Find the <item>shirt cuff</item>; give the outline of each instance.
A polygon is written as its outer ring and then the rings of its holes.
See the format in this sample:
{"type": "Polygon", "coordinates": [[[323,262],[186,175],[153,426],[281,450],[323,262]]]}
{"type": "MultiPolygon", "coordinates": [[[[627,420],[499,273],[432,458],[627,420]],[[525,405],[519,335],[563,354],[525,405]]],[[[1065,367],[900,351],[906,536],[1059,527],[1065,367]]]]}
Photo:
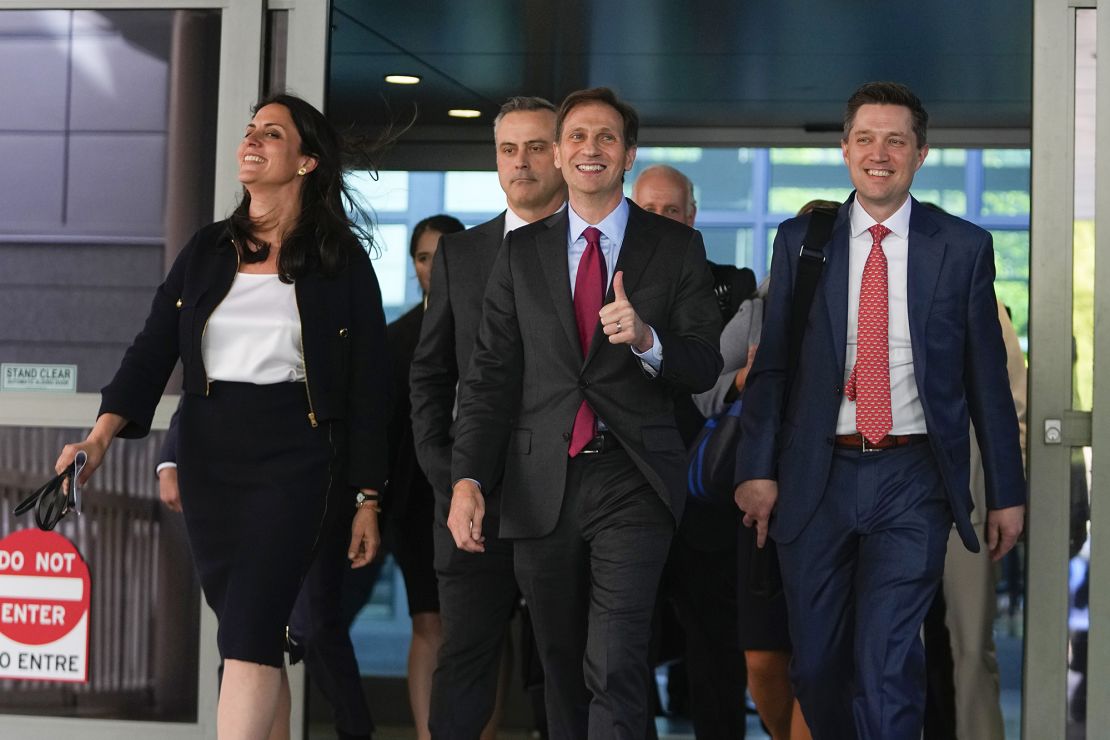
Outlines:
{"type": "Polygon", "coordinates": [[[167,462],[163,462],[157,465],[156,470],[156,477],[162,470],[172,468],[177,469],[177,463],[168,461],[167,462]]]}
{"type": "Polygon", "coordinates": [[[646,352],[641,353],[632,345],[632,351],[640,361],[645,370],[653,377],[657,376],[661,369],[663,357],[663,352],[660,340],[653,327],[647,326],[651,332],[653,344],[646,352]]]}

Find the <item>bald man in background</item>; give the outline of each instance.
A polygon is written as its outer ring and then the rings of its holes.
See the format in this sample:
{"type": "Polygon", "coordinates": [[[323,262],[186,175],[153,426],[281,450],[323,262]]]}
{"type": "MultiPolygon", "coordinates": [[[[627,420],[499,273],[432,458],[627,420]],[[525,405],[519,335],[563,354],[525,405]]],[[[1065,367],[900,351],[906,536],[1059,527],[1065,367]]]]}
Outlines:
{"type": "Polygon", "coordinates": [[[656,164],[645,168],[638,176],[633,186],[632,200],[646,211],[658,214],[692,227],[696,217],[697,210],[693,182],[680,171],[668,165],[656,164]]]}
{"type": "MultiPolygon", "coordinates": [[[[739,646],[737,624],[737,539],[740,511],[718,507],[688,495],[684,514],[670,550],[660,594],[671,603],[685,634],[685,655],[690,711],[697,738],[744,738],[746,718],[743,698],[747,681],[744,655],[739,646]]],[[[693,227],[697,211],[693,182],[674,167],[659,164],[646,167],[638,176],[632,189],[632,200],[643,209],[693,227]]],[[[689,448],[705,421],[688,394],[675,399],[675,417],[684,442],[689,448]]]]}

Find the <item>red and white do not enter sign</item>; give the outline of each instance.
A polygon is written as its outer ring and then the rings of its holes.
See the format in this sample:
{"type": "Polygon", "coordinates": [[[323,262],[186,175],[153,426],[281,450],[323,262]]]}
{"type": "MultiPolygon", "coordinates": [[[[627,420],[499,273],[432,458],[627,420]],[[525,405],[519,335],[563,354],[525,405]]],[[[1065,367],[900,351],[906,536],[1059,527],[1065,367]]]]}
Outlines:
{"type": "Polygon", "coordinates": [[[0,677],[69,680],[84,680],[86,674],[90,583],[88,567],[73,544],[61,534],[26,528],[0,540],[0,677]]]}

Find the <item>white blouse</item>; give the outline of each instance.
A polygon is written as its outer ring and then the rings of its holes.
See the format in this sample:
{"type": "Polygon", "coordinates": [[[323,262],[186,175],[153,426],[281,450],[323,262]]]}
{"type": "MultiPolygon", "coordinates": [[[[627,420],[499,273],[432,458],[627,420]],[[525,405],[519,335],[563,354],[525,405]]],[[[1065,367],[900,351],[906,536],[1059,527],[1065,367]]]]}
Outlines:
{"type": "Polygon", "coordinates": [[[284,382],[301,381],[305,379],[300,319],[293,285],[281,282],[277,274],[253,274],[238,272],[227,295],[210,316],[202,337],[202,357],[209,380],[243,382],[263,385],[284,382]]]}

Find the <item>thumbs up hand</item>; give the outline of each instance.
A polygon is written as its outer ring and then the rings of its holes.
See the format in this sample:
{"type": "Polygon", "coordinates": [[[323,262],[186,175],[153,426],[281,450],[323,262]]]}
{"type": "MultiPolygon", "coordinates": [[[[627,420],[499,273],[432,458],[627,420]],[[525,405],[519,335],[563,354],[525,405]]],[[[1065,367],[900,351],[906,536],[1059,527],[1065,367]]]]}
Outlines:
{"type": "Polygon", "coordinates": [[[599,315],[603,330],[611,344],[629,344],[642,354],[652,348],[654,340],[651,329],[643,323],[625,294],[623,283],[623,271],[618,271],[614,274],[612,283],[615,300],[601,308],[599,315]]]}

